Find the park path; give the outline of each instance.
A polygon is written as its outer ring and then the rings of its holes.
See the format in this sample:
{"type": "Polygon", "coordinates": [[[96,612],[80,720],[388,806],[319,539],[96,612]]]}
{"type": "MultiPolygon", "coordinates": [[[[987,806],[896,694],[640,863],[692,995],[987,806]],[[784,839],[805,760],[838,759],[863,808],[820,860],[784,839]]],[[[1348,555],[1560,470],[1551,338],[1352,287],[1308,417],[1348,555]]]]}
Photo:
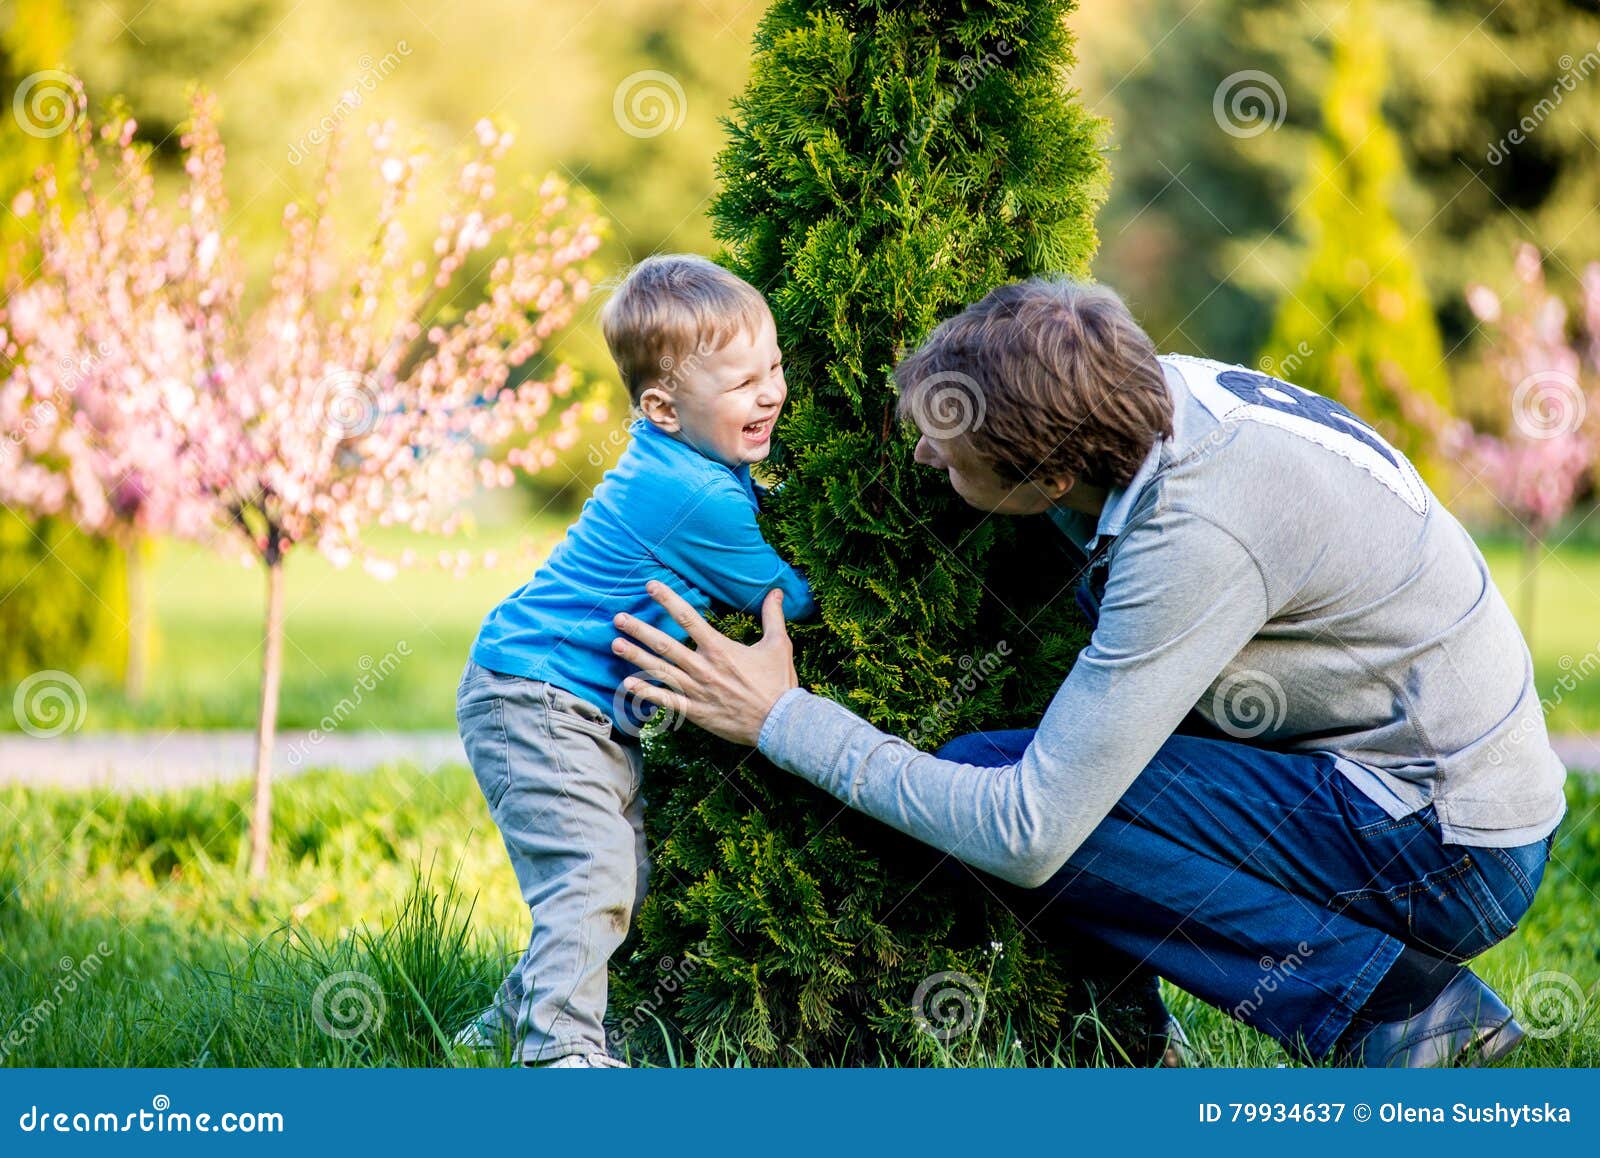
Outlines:
{"type": "MultiPolygon", "coordinates": [[[[227,781],[249,776],[253,772],[254,736],[248,731],[173,731],[169,732],[91,733],[44,738],[12,734],[0,735],[0,784],[64,788],[115,788],[126,791],[176,788],[227,781]]],[[[313,741],[310,733],[281,732],[275,750],[275,771],[281,777],[327,766],[351,772],[366,772],[390,763],[409,762],[427,771],[466,763],[460,742],[454,731],[390,732],[353,731],[346,734],[325,734],[313,741]]],[[[1553,743],[1569,768],[1590,773],[1600,772],[1600,735],[1557,736],[1553,743]]]]}

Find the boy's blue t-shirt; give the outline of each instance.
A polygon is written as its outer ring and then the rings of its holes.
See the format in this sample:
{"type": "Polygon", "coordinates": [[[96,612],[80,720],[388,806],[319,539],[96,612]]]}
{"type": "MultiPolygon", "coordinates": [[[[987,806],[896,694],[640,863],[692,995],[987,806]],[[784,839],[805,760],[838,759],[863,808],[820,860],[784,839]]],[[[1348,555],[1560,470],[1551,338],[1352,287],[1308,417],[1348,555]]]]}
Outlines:
{"type": "Polygon", "coordinates": [[[651,578],[667,584],[703,614],[714,603],[754,613],[772,587],[782,587],[788,618],[805,619],[816,611],[807,583],[764,540],[756,523],[758,505],[748,466],[730,469],[640,418],[629,430],[633,436],[616,466],[608,471],[574,524],[530,582],[508,596],[485,619],[471,652],[472,660],[493,671],[546,681],[584,698],[625,728],[635,729],[650,707],[619,688],[638,668],[612,654],[613,616],[624,611],[682,641],[687,635],[645,591],[651,578]]]}

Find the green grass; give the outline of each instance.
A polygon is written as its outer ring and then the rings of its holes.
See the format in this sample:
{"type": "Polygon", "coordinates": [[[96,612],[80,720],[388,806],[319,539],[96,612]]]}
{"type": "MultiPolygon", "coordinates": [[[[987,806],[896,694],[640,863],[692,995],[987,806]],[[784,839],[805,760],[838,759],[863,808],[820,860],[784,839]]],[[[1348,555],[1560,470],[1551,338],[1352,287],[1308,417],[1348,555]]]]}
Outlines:
{"type": "MultiPolygon", "coordinates": [[[[1600,732],[1600,610],[1600,545],[1585,542],[1567,545],[1545,555],[1533,575],[1535,603],[1530,643],[1535,662],[1536,681],[1547,707],[1547,721],[1551,732],[1600,732]],[[1578,678],[1581,670],[1591,673],[1587,678],[1578,678]]],[[[1515,612],[1521,615],[1525,566],[1519,549],[1511,545],[1487,544],[1484,551],[1497,584],[1515,612]]]]}
{"type": "MultiPolygon", "coordinates": [[[[279,727],[311,729],[342,700],[353,700],[358,680],[393,654],[392,673],[363,700],[342,727],[393,730],[453,729],[455,689],[471,643],[485,614],[505,595],[526,581],[565,528],[559,516],[534,518],[524,527],[488,530],[450,541],[396,533],[374,536],[374,543],[389,556],[408,546],[431,560],[440,549],[498,550],[503,562],[459,578],[436,566],[416,567],[385,582],[355,566],[338,571],[311,548],[295,551],[286,565],[286,627],[279,727]]],[[[152,609],[158,623],[150,685],[143,701],[130,704],[119,689],[80,672],[86,695],[84,731],[145,727],[254,728],[259,693],[266,580],[260,566],[242,566],[194,544],[170,542],[158,545],[151,569],[152,609]]],[[[0,713],[0,729],[15,730],[18,724],[10,711],[0,713]]],[[[0,689],[9,704],[12,689],[0,689]]]]}
{"type": "MultiPolygon", "coordinates": [[[[243,876],[245,784],[148,796],[0,789],[0,814],[8,835],[0,854],[0,1064],[46,1066],[434,1066],[454,1064],[447,1038],[486,1002],[527,935],[528,916],[471,774],[458,767],[432,776],[397,768],[363,776],[318,771],[280,785],[273,877],[258,889],[243,876]]],[[[1509,1061],[1517,1065],[1600,1066],[1600,785],[1573,782],[1571,816],[1534,909],[1515,936],[1480,959],[1479,968],[1533,1027],[1564,1016],[1561,1032],[1531,1039],[1509,1061]]],[[[1174,989],[1168,999],[1188,1028],[1197,1060],[1207,1065],[1270,1066],[1289,1061],[1274,1043],[1174,989]]],[[[926,1064],[949,1066],[1050,1064],[1062,1055],[1047,1042],[983,1053],[960,1039],[928,1050],[926,1064]]],[[[748,1064],[737,1040],[699,1041],[693,1064],[748,1064]]],[[[829,1058],[795,1058],[793,1064],[827,1065],[829,1058]]]]}
{"type": "MultiPolygon", "coordinates": [[[[388,583],[376,580],[357,567],[337,571],[311,549],[298,552],[288,564],[287,631],[280,726],[312,729],[341,699],[351,699],[366,656],[377,665],[403,641],[410,652],[343,725],[347,729],[421,730],[453,728],[453,691],[471,641],[486,611],[527,578],[564,529],[564,518],[548,514],[520,528],[500,528],[445,542],[400,534],[381,535],[377,542],[390,553],[408,545],[429,556],[442,547],[497,551],[517,558],[460,579],[433,566],[404,572],[388,583]]],[[[144,701],[131,705],[118,689],[86,676],[85,731],[137,727],[252,728],[256,722],[264,583],[258,568],[242,568],[192,544],[165,543],[157,550],[152,578],[154,611],[159,623],[151,686],[144,701]]],[[[1536,576],[1537,607],[1532,642],[1537,677],[1552,732],[1600,732],[1600,678],[1583,679],[1565,691],[1557,683],[1591,653],[1590,670],[1600,661],[1600,543],[1577,540],[1545,558],[1536,576]]],[[[1490,542],[1485,551],[1498,584],[1518,611],[1524,569],[1517,546],[1490,542]]],[[[0,711],[0,731],[18,727],[12,713],[0,711]]]]}

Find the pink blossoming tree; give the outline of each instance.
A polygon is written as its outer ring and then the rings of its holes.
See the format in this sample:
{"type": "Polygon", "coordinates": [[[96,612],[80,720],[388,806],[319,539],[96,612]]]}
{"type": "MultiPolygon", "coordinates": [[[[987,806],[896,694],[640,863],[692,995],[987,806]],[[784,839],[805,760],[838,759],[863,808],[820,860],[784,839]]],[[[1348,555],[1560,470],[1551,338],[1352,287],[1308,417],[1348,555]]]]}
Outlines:
{"type": "Polygon", "coordinates": [[[107,143],[117,151],[115,179],[124,196],[111,205],[95,193],[100,159],[90,136],[82,87],[73,90],[78,147],[75,151],[80,195],[70,227],[54,169],[41,172],[38,191],[24,191],[13,207],[26,220],[38,214],[36,274],[12,289],[0,311],[0,347],[12,368],[0,382],[0,501],[38,516],[67,516],[87,532],[112,540],[125,555],[129,638],[124,688],[130,699],[140,699],[148,670],[148,606],[144,576],[144,544],[155,535],[202,537],[209,524],[209,504],[179,484],[180,458],[158,429],[145,427],[135,399],[148,388],[151,372],[160,372],[160,358],[139,339],[160,329],[166,305],[149,281],[193,251],[193,240],[179,233],[162,264],[146,260],[141,248],[160,235],[150,175],[131,139],[131,123],[108,127],[107,143]]]}
{"type": "MultiPolygon", "coordinates": [[[[233,240],[225,234],[224,155],[213,101],[201,94],[184,136],[187,182],[174,213],[161,210],[150,191],[147,156],[134,146],[131,121],[108,125],[99,136],[121,149],[120,180],[88,220],[117,220],[122,239],[112,261],[73,262],[47,272],[45,294],[87,316],[74,332],[107,339],[130,370],[117,378],[121,421],[96,433],[97,449],[111,461],[131,453],[159,458],[188,521],[191,503],[261,563],[266,579],[266,608],[250,862],[252,876],[266,872],[271,824],[271,766],[281,674],[285,559],[297,546],[311,543],[338,566],[358,559],[380,578],[415,560],[378,558],[362,542],[369,527],[390,525],[449,535],[459,528],[462,504],[479,488],[511,486],[516,470],[540,470],[575,438],[581,405],[567,400],[575,381],[565,365],[537,377],[524,373],[589,294],[588,260],[599,245],[599,221],[569,203],[565,189],[552,178],[539,187],[537,207],[524,219],[497,207],[496,168],[512,138],[486,121],[476,125],[476,149],[456,174],[427,256],[415,255],[405,226],[427,159],[398,149],[390,124],[371,130],[372,170],[382,197],[367,245],[353,261],[342,261],[330,212],[341,168],[334,148],[309,208],[290,203],[283,216],[284,241],[264,301],[248,313],[233,240]],[[499,461],[488,450],[515,442],[499,461]]],[[[35,402],[76,416],[81,388],[23,349],[35,402]]],[[[41,228],[55,229],[54,188],[41,186],[41,228]]],[[[80,137],[86,154],[96,149],[87,129],[80,137]]]]}
{"type": "Polygon", "coordinates": [[[1464,426],[1456,426],[1447,440],[1460,459],[1484,483],[1524,530],[1526,570],[1521,589],[1521,616],[1525,633],[1532,633],[1536,568],[1546,536],[1570,509],[1596,462],[1596,440],[1592,429],[1593,377],[1600,369],[1600,264],[1589,265],[1582,276],[1584,333],[1576,338],[1569,334],[1567,307],[1545,282],[1538,249],[1524,243],[1516,253],[1515,268],[1520,285],[1519,301],[1509,304],[1487,286],[1475,285],[1467,290],[1467,302],[1477,318],[1496,332],[1488,357],[1510,392],[1510,421],[1504,435],[1476,433],[1464,426]]]}

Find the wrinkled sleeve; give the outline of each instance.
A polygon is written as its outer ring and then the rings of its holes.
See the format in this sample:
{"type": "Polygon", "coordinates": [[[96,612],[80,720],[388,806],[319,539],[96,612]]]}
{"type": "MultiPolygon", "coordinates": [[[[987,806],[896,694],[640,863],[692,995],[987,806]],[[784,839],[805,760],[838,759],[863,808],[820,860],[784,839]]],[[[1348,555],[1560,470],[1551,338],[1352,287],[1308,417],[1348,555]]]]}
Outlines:
{"type": "Polygon", "coordinates": [[[880,731],[836,703],[795,688],[771,711],[758,740],[763,755],[862,812],[978,868],[1025,887],[1041,886],[1076,852],[1209,686],[1268,619],[1267,587],[1257,562],[1233,535],[1195,514],[1162,512],[1126,533],[1111,561],[1099,622],[1018,765],[987,768],[940,760],[880,731]]]}
{"type": "Polygon", "coordinates": [[[815,614],[816,606],[806,582],[763,538],[758,526],[755,509],[737,483],[730,479],[708,485],[691,496],[664,528],[654,551],[664,566],[688,580],[717,602],[744,612],[757,613],[766,594],[776,586],[784,591],[784,615],[791,620],[803,620],[815,614]]]}

